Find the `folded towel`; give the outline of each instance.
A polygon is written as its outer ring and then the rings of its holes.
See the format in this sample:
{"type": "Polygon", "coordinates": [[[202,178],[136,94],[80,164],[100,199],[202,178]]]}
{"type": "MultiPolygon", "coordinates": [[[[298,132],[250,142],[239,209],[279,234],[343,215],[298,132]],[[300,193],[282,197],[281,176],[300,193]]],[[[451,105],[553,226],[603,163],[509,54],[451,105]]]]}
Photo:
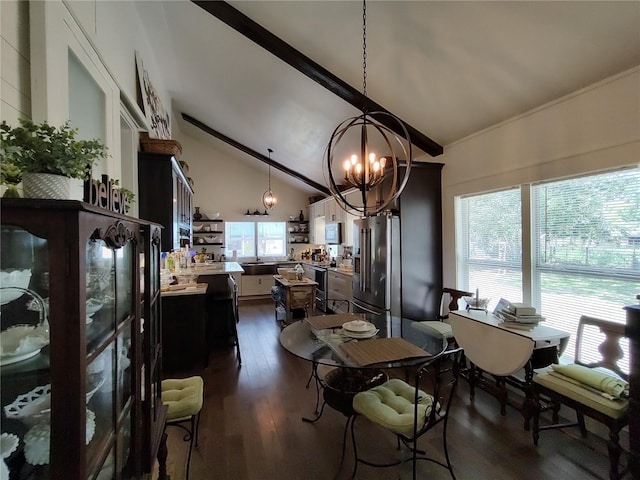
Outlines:
{"type": "Polygon", "coordinates": [[[566,376],[574,379],[588,386],[596,389],[617,398],[628,396],[628,384],[625,380],[595,370],[591,368],[576,364],[564,365],[559,365],[553,364],[551,369],[566,376]]]}

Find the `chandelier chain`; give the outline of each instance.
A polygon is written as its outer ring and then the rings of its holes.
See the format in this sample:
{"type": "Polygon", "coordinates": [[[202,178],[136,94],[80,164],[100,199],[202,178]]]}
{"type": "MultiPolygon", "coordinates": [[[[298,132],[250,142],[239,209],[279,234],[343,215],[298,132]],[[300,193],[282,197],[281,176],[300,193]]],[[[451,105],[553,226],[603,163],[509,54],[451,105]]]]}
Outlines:
{"type": "Polygon", "coordinates": [[[366,100],[367,94],[367,73],[366,69],[367,65],[366,39],[366,0],[363,0],[363,12],[362,16],[363,20],[363,31],[362,35],[363,41],[363,94],[365,98],[365,102],[364,109],[366,112],[367,108],[367,104],[366,100]]]}

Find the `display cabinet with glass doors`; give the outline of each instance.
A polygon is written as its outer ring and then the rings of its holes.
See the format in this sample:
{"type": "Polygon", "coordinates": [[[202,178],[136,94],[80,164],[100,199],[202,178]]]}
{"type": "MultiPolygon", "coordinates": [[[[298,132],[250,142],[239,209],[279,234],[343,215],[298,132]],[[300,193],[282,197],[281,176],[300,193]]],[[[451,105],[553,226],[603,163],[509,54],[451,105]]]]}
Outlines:
{"type": "Polygon", "coordinates": [[[158,310],[151,307],[152,292],[159,289],[159,248],[152,238],[157,229],[154,225],[75,201],[3,199],[1,206],[0,297],[0,370],[2,414],[2,474],[11,479],[118,479],[141,478],[150,470],[149,459],[161,438],[164,413],[160,400],[158,365],[160,331],[158,310]]]}

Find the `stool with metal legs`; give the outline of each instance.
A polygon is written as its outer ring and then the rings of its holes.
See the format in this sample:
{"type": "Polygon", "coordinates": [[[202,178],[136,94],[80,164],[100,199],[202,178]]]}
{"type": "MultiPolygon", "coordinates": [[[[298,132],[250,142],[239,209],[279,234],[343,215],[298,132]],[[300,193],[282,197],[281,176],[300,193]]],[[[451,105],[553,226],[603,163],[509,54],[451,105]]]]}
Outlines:
{"type": "Polygon", "coordinates": [[[189,480],[190,463],[194,442],[196,447],[198,446],[198,432],[200,416],[200,412],[203,404],[203,387],[204,383],[202,377],[197,376],[181,379],[167,379],[162,381],[162,401],[168,408],[166,422],[166,426],[176,426],[186,431],[183,441],[189,441],[189,450],[186,471],[186,479],[189,480]]]}

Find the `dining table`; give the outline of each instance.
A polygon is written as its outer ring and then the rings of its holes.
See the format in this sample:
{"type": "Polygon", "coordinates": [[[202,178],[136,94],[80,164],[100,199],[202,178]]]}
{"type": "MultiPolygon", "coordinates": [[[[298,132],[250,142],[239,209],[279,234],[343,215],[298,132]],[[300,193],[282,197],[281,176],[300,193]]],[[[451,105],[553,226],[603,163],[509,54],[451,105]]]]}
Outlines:
{"type": "Polygon", "coordinates": [[[524,328],[509,327],[494,313],[482,310],[469,309],[450,312],[448,321],[451,325],[457,344],[463,348],[468,367],[463,374],[469,382],[471,400],[477,386],[496,397],[500,401],[501,415],[506,415],[506,405],[511,406],[520,412],[524,419],[524,429],[529,430],[534,406],[533,377],[535,370],[545,368],[559,360],[567,345],[570,336],[568,332],[540,324],[524,328]],[[514,389],[525,395],[523,400],[513,395],[514,389]]]}
{"type": "MultiPolygon", "coordinates": [[[[348,313],[313,316],[294,322],[283,328],[280,334],[280,343],[285,350],[311,363],[311,372],[307,386],[315,379],[318,394],[323,391],[324,398],[323,407],[325,402],[348,417],[352,415],[350,400],[355,393],[372,387],[388,379],[385,369],[405,369],[408,375],[413,367],[417,369],[433,357],[443,352],[447,345],[446,340],[433,337],[421,329],[417,328],[415,320],[389,315],[379,315],[364,313],[348,313]],[[374,329],[365,333],[352,332],[345,328],[353,322],[367,322],[374,329]],[[319,365],[334,367],[333,373],[322,378],[317,375],[319,365]],[[331,378],[338,380],[340,385],[348,385],[350,391],[342,391],[341,386],[332,385],[331,378]],[[334,396],[342,398],[337,400],[334,396]]],[[[304,421],[316,422],[322,414],[322,410],[318,411],[318,396],[317,398],[315,419],[303,418],[304,421]]]]}

